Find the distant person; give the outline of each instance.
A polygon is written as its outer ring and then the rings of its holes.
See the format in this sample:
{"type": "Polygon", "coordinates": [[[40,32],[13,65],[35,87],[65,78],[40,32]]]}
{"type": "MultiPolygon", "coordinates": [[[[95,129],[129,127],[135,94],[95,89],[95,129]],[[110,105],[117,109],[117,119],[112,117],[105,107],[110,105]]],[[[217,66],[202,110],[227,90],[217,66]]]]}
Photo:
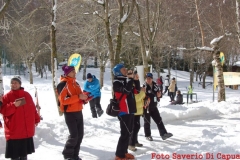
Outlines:
{"type": "Polygon", "coordinates": [[[170,84],[169,81],[169,75],[166,75],[166,77],[164,81],[165,89],[164,93],[163,93],[164,95],[167,91],[169,96],[169,92],[168,88],[170,84]]]}
{"type": "MultiPolygon", "coordinates": [[[[0,96],[0,108],[1,110],[2,102],[2,96],[0,96]]],[[[0,128],[2,128],[2,124],[0,119],[0,128]]]]}
{"type": "Polygon", "coordinates": [[[131,74],[131,73],[127,74],[127,70],[124,66],[123,64],[117,64],[112,70],[114,75],[113,86],[114,97],[119,100],[122,95],[122,97],[119,103],[120,111],[118,117],[118,118],[120,125],[120,135],[117,146],[115,154],[116,155],[115,160],[122,160],[135,159],[135,158],[132,154],[128,153],[129,137],[131,136],[133,129],[134,112],[135,114],[136,112],[136,103],[133,91],[134,89],[134,83],[135,74],[131,74]]]}
{"type": "Polygon", "coordinates": [[[191,83],[188,87],[188,97],[190,94],[190,101],[192,104],[193,101],[192,100],[193,94],[192,96],[193,92],[193,88],[191,83]]]}
{"type": "Polygon", "coordinates": [[[2,101],[3,103],[0,109],[0,112],[3,116],[4,123],[4,127],[6,142],[5,158],[11,158],[11,160],[27,160],[27,155],[35,152],[33,137],[35,133],[35,126],[40,122],[40,118],[37,112],[35,105],[31,96],[27,91],[24,91],[24,88],[20,85],[22,84],[20,76],[14,76],[11,80],[10,85],[11,89],[8,93],[3,96],[2,101]]]}
{"type": "Polygon", "coordinates": [[[157,84],[160,89],[161,93],[163,93],[163,83],[162,76],[160,76],[156,81],[157,84]]]}
{"type": "Polygon", "coordinates": [[[164,140],[173,136],[173,134],[172,133],[168,133],[165,127],[161,117],[159,111],[157,107],[159,100],[160,102],[161,93],[156,83],[152,80],[153,78],[153,74],[151,73],[147,73],[146,76],[145,82],[142,86],[146,88],[146,99],[150,99],[150,103],[146,106],[145,105],[143,117],[144,117],[144,130],[146,139],[150,141],[153,141],[153,139],[151,135],[151,127],[150,129],[151,123],[151,118],[153,119],[156,124],[160,134],[161,138],[164,140]]]}
{"type": "Polygon", "coordinates": [[[170,86],[168,88],[169,90],[170,102],[173,102],[174,100],[174,95],[176,86],[176,82],[174,76],[171,81],[170,86]]]}
{"type": "Polygon", "coordinates": [[[183,95],[182,95],[180,90],[177,90],[176,94],[177,96],[176,97],[176,101],[171,102],[171,104],[175,105],[178,104],[183,104],[183,95]]]}
{"type": "Polygon", "coordinates": [[[88,73],[87,76],[87,81],[85,81],[84,86],[84,91],[89,92],[91,97],[92,96],[94,97],[89,101],[90,105],[91,113],[92,111],[92,116],[93,118],[97,118],[97,116],[100,117],[103,113],[103,112],[100,102],[101,98],[100,85],[99,81],[95,76],[90,73],[88,73]]]}
{"type": "Polygon", "coordinates": [[[69,131],[69,135],[64,148],[62,152],[63,155],[65,160],[82,160],[79,156],[80,146],[83,138],[84,132],[84,127],[83,116],[82,112],[83,106],[88,97],[87,95],[83,94],[80,86],[76,81],[76,72],[74,67],[65,65],[61,67],[64,72],[64,75],[61,75],[61,79],[59,84],[57,86],[57,90],[59,95],[58,98],[60,102],[60,111],[63,112],[65,120],[67,126],[69,131]]]}

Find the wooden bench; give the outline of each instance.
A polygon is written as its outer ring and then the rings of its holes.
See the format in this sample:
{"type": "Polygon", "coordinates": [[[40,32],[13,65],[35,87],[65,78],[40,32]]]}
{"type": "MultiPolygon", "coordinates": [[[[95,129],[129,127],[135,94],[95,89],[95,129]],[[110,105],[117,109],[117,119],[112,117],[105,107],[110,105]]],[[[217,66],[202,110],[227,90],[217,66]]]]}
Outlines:
{"type": "MultiPolygon", "coordinates": [[[[188,101],[189,97],[191,94],[186,93],[182,93],[184,99],[184,95],[188,96],[187,97],[187,103],[188,105],[188,101]]],[[[196,103],[197,101],[197,93],[192,93],[193,97],[195,94],[196,103]]]]}

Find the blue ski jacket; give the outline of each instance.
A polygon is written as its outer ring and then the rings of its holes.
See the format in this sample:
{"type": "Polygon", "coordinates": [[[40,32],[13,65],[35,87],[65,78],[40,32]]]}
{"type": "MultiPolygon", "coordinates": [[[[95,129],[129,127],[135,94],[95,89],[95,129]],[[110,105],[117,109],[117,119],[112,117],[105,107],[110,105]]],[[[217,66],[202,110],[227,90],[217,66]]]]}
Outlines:
{"type": "Polygon", "coordinates": [[[84,91],[89,92],[92,97],[93,95],[93,98],[100,97],[101,97],[100,86],[99,80],[93,75],[92,75],[93,77],[91,82],[87,81],[85,81],[84,86],[84,91]]]}

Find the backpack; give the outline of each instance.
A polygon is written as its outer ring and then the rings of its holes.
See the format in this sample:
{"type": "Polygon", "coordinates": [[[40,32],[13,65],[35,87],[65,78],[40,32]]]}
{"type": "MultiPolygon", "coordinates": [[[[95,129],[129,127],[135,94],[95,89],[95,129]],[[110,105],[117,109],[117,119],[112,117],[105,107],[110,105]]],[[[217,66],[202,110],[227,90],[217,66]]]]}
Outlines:
{"type": "MultiPolygon", "coordinates": [[[[66,81],[61,81],[57,86],[57,96],[59,96],[62,90],[66,85],[66,81]]],[[[57,103],[59,109],[61,105],[59,100],[57,97],[57,103]]],[[[68,105],[64,105],[64,111],[65,113],[68,107],[68,105]]],[[[66,98],[71,97],[67,95],[66,98]]]]}

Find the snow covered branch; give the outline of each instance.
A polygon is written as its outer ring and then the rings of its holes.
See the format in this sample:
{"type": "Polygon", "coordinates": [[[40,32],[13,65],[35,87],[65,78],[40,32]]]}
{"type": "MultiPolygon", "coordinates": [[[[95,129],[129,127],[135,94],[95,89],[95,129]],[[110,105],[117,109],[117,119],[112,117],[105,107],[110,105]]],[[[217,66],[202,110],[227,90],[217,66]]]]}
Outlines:
{"type": "Polygon", "coordinates": [[[104,5],[105,3],[105,1],[103,0],[98,0],[97,3],[101,5],[104,5]]]}
{"type": "Polygon", "coordinates": [[[177,47],[177,50],[188,51],[194,51],[198,50],[203,51],[210,51],[210,52],[214,51],[212,48],[204,46],[205,47],[200,47],[190,48],[186,49],[188,48],[177,47]]]}
{"type": "Polygon", "coordinates": [[[217,38],[215,38],[209,43],[213,46],[214,46],[218,44],[219,44],[219,43],[223,38],[225,35],[223,35],[217,38]]]}

